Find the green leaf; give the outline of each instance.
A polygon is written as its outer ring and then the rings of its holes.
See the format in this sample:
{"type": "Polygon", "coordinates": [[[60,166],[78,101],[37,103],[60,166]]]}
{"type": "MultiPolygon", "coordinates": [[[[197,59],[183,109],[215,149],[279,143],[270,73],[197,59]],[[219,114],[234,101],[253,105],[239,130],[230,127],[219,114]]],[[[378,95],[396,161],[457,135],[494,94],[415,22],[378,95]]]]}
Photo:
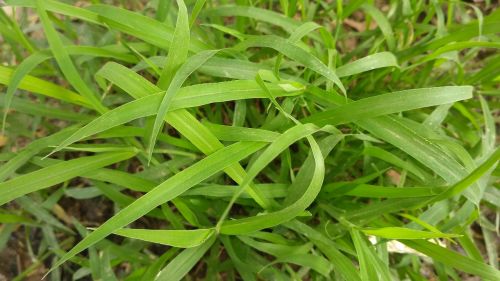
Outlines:
{"type": "Polygon", "coordinates": [[[366,155],[378,158],[408,171],[412,173],[422,180],[424,180],[429,176],[421,169],[417,166],[409,162],[405,161],[401,159],[395,155],[378,147],[370,146],[366,146],[363,152],[366,155]]]}
{"type": "Polygon", "coordinates": [[[408,126],[401,118],[385,116],[375,118],[359,120],[356,123],[370,132],[374,136],[387,142],[397,147],[432,170],[449,183],[453,183],[459,181],[462,176],[467,174],[465,168],[457,162],[454,158],[443,152],[442,148],[424,136],[418,133],[413,126],[408,126]]]}
{"type": "Polygon", "coordinates": [[[425,107],[439,105],[472,98],[472,87],[468,86],[448,86],[446,87],[428,88],[407,90],[379,95],[359,100],[327,110],[320,112],[301,120],[303,122],[312,122],[321,126],[326,124],[335,125],[362,119],[366,119],[382,115],[425,107]],[[387,100],[392,101],[388,106],[387,100]]]}
{"type": "MultiPolygon", "coordinates": [[[[261,91],[259,86],[255,82],[251,81],[238,80],[234,81],[189,86],[181,89],[172,102],[171,110],[165,119],[168,122],[172,122],[172,113],[179,114],[178,109],[198,106],[200,105],[237,99],[264,98],[268,96],[261,91]]],[[[125,104],[121,106],[109,111],[93,120],[59,144],[53,152],[59,151],[67,146],[72,144],[85,138],[112,128],[143,117],[151,116],[157,113],[158,105],[163,98],[162,94],[157,92],[157,94],[149,95],[125,104]]],[[[297,93],[284,91],[278,86],[270,85],[271,93],[277,96],[285,96],[294,95],[297,93]]],[[[131,90],[142,91],[155,91],[156,89],[147,89],[143,88],[139,89],[139,84],[133,83],[131,90]]],[[[110,77],[102,73],[101,73],[104,77],[110,77]]],[[[130,81],[135,81],[131,78],[130,81]]]]}
{"type": "Polygon", "coordinates": [[[362,229],[362,232],[368,235],[373,235],[384,238],[389,239],[395,239],[399,240],[406,239],[421,239],[444,238],[450,238],[459,237],[462,235],[456,234],[449,234],[440,232],[436,232],[424,231],[412,229],[401,227],[381,227],[383,228],[369,229],[362,229]]]}
{"type": "MultiPolygon", "coordinates": [[[[64,101],[83,106],[91,108],[90,104],[85,98],[78,94],[62,87],[54,84],[26,74],[19,84],[19,88],[28,91],[46,96],[55,98],[64,101]]],[[[6,85],[10,85],[13,74],[14,71],[9,68],[0,65],[0,84],[6,85]]]]}
{"type": "Polygon", "coordinates": [[[362,280],[359,273],[355,267],[350,259],[345,256],[337,249],[337,245],[330,239],[325,236],[321,233],[315,230],[309,226],[297,220],[293,220],[284,224],[286,227],[292,229],[300,235],[303,235],[312,241],[318,248],[322,252],[327,256],[334,268],[334,270],[339,272],[343,276],[345,280],[355,280],[360,281],[362,280]]]}
{"type": "MultiPolygon", "coordinates": [[[[4,107],[5,111],[4,112],[2,128],[4,128],[7,116],[15,91],[25,79],[30,79],[30,77],[25,78],[30,72],[40,64],[48,59],[52,58],[52,52],[49,50],[45,50],[34,53],[19,64],[12,74],[12,77],[9,82],[5,82],[8,87],[6,94],[4,107]]],[[[84,55],[100,57],[106,57],[113,58],[129,62],[135,61],[134,57],[122,52],[104,48],[100,48],[91,46],[65,46],[66,49],[69,55],[84,55]]],[[[65,90],[69,96],[76,96],[83,101],[83,98],[74,93],[65,90]]],[[[46,85],[44,81],[36,81],[46,85]]],[[[83,105],[88,107],[88,103],[84,103],[83,105]]],[[[61,98],[64,97],[64,93],[61,93],[61,98]]],[[[57,98],[57,95],[48,95],[57,98]]],[[[2,83],[1,78],[0,79],[0,83],[2,83]]],[[[22,84],[20,88],[23,88],[22,84]]],[[[37,83],[32,83],[36,85],[37,83]]]]}
{"type": "Polygon", "coordinates": [[[0,184],[0,206],[26,194],[61,183],[93,170],[118,162],[128,159],[134,156],[136,152],[118,152],[114,153],[105,153],[94,156],[83,157],[67,161],[20,176],[0,184]]]}
{"type": "Polygon", "coordinates": [[[53,54],[61,69],[61,70],[68,81],[76,90],[84,96],[87,101],[91,104],[93,108],[101,113],[105,112],[107,109],[101,103],[93,92],[82,79],[79,74],[65,48],[60,38],[49,19],[45,6],[44,1],[40,0],[36,0],[37,10],[44,28],[45,34],[50,45],[53,54]]]}
{"type": "Polygon", "coordinates": [[[191,269],[214,243],[215,241],[215,236],[211,236],[210,238],[206,240],[203,244],[194,248],[185,249],[178,255],[156,276],[155,281],[164,280],[173,281],[177,281],[182,279],[191,269]]]}
{"type": "Polygon", "coordinates": [[[345,95],[346,91],[342,83],[334,72],[330,69],[317,58],[294,44],[290,44],[286,39],[273,35],[267,35],[263,36],[248,36],[246,40],[233,47],[237,50],[243,50],[252,47],[264,47],[271,48],[292,59],[302,64],[333,82],[345,95]]]}
{"type": "Polygon", "coordinates": [[[363,280],[389,280],[393,279],[386,264],[384,265],[371,246],[367,242],[365,238],[361,235],[359,231],[355,230],[351,230],[351,235],[356,251],[358,255],[358,259],[360,263],[361,276],[363,280]]]}
{"type": "Polygon", "coordinates": [[[238,239],[247,245],[257,250],[271,255],[277,257],[287,256],[297,254],[304,254],[311,250],[312,244],[310,243],[305,244],[301,245],[285,245],[277,243],[261,242],[255,240],[247,236],[238,236],[238,239]]]}
{"type": "MultiPolygon", "coordinates": [[[[99,23],[119,31],[133,36],[160,48],[169,49],[174,39],[173,39],[175,31],[171,26],[144,15],[135,12],[109,5],[104,5],[100,4],[88,7],[87,9],[97,14],[99,18],[99,23]]],[[[196,38],[192,38],[189,45],[185,45],[184,48],[194,52],[198,52],[204,50],[211,49],[206,43],[201,41],[196,38]]]]}
{"type": "Polygon", "coordinates": [[[262,129],[249,128],[245,127],[229,126],[215,124],[207,122],[202,123],[220,140],[227,141],[252,141],[273,142],[278,138],[280,134],[276,132],[262,129]]]}
{"type": "Polygon", "coordinates": [[[399,198],[422,197],[427,197],[439,194],[441,192],[447,188],[445,187],[406,187],[402,188],[394,187],[390,187],[362,184],[356,185],[358,184],[351,185],[349,184],[337,187],[333,184],[327,185],[322,188],[334,197],[348,195],[352,196],[374,198],[399,198]]]}
{"type": "Polygon", "coordinates": [[[191,13],[190,20],[189,18],[190,26],[191,27],[192,27],[196,20],[199,14],[203,8],[204,4],[205,4],[206,0],[196,0],[196,2],[191,13]]]}
{"type": "Polygon", "coordinates": [[[331,263],[327,260],[321,256],[314,255],[308,254],[294,254],[281,257],[272,263],[290,263],[301,266],[311,268],[325,277],[329,277],[330,272],[331,272],[333,267],[331,263]]]}
{"type": "MultiPolygon", "coordinates": [[[[91,120],[93,116],[85,114],[78,113],[65,109],[60,109],[56,107],[39,104],[29,101],[24,98],[19,98],[13,97],[10,101],[10,106],[16,109],[17,112],[21,112],[25,114],[36,116],[42,116],[46,118],[65,120],[78,122],[80,121],[87,122],[91,120]]],[[[6,107],[5,97],[0,95],[0,106],[6,107]]]]}
{"type": "Polygon", "coordinates": [[[165,65],[157,83],[158,87],[162,89],[167,89],[180,66],[186,61],[188,53],[188,48],[185,47],[190,45],[190,31],[189,27],[187,9],[183,0],[177,0],[178,8],[179,6],[177,21],[176,23],[171,45],[170,45],[165,65]]]}
{"type": "Polygon", "coordinates": [[[182,248],[192,248],[200,245],[210,238],[214,233],[213,229],[180,230],[162,230],[140,229],[134,229],[125,228],[114,231],[113,233],[121,236],[165,245],[182,248]]]}
{"type": "Polygon", "coordinates": [[[377,23],[384,36],[388,46],[389,50],[391,50],[395,49],[396,45],[396,43],[393,31],[391,25],[387,19],[382,12],[381,12],[375,7],[369,4],[365,4],[363,5],[362,6],[363,10],[369,14],[377,23]]]}
{"type": "Polygon", "coordinates": [[[457,195],[461,193],[472,185],[480,179],[483,175],[489,171],[494,167],[495,167],[500,159],[500,148],[497,148],[485,161],[472,172],[467,176],[457,183],[450,187],[434,199],[437,201],[457,195]]]}
{"type": "Polygon", "coordinates": [[[44,149],[50,146],[56,145],[68,137],[78,129],[74,127],[68,127],[58,132],[46,137],[36,140],[32,142],[19,152],[12,158],[6,163],[3,163],[0,167],[0,181],[3,181],[13,174],[16,170],[22,166],[27,162],[34,156],[44,149]]]}
{"type": "MultiPolygon", "coordinates": [[[[213,50],[211,51],[203,51],[189,58],[176,72],[164,95],[163,95],[153,126],[149,146],[149,157],[151,158],[153,148],[161,128],[161,126],[172,103],[175,96],[188,76],[210,58],[218,52],[218,50],[213,50]]],[[[165,72],[165,67],[162,76],[165,75],[169,76],[173,70],[169,72],[165,72]]]]}
{"type": "Polygon", "coordinates": [[[279,13],[265,9],[249,6],[231,6],[221,6],[205,10],[204,13],[211,16],[235,16],[246,17],[269,23],[282,27],[285,31],[291,32],[300,25],[300,22],[294,20],[279,13]]]}
{"type": "Polygon", "coordinates": [[[7,91],[5,97],[4,109],[4,113],[2,123],[2,132],[4,132],[8,112],[10,108],[12,100],[14,96],[15,91],[25,76],[35,67],[42,62],[46,60],[49,56],[43,53],[37,52],[26,59],[19,65],[13,73],[11,78],[7,84],[8,86],[7,91]]]}
{"type": "Polygon", "coordinates": [[[500,271],[497,270],[485,264],[485,263],[474,260],[447,249],[426,241],[421,241],[403,240],[402,243],[438,261],[462,271],[478,276],[487,280],[498,280],[500,277],[500,271]]]}
{"type": "Polygon", "coordinates": [[[338,77],[343,77],[350,76],[358,74],[376,69],[388,67],[399,67],[396,57],[390,52],[380,52],[362,58],[346,64],[337,68],[335,71],[338,77]]]}

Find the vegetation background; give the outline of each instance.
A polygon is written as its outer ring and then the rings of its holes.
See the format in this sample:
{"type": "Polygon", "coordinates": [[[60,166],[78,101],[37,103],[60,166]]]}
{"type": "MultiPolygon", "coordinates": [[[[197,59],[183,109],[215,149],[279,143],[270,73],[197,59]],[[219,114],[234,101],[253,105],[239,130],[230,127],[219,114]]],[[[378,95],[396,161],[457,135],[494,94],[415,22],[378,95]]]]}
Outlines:
{"type": "Polygon", "coordinates": [[[0,15],[0,104],[3,116],[0,143],[0,280],[83,280],[500,280],[498,265],[500,182],[498,138],[500,79],[500,12],[497,1],[364,1],[260,0],[212,1],[197,0],[109,1],[4,0],[0,15]]]}

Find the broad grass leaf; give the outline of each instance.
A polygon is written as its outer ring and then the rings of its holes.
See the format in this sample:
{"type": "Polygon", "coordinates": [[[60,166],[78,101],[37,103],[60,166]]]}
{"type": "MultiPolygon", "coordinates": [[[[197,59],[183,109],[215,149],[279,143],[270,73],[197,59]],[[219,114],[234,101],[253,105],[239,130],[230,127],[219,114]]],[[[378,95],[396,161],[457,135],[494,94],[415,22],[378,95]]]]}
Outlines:
{"type": "Polygon", "coordinates": [[[246,40],[233,47],[237,50],[243,50],[252,47],[264,47],[271,48],[311,69],[331,81],[345,94],[346,91],[342,83],[334,72],[330,69],[317,58],[311,54],[293,44],[290,44],[286,39],[273,35],[265,35],[261,36],[248,36],[246,40]]]}
{"type": "Polygon", "coordinates": [[[125,228],[114,231],[113,233],[121,236],[165,245],[181,248],[192,248],[200,245],[212,236],[216,232],[212,229],[179,230],[164,230],[142,229],[136,229],[125,228]]]}
{"type": "Polygon", "coordinates": [[[312,122],[321,126],[326,124],[335,125],[357,120],[373,118],[382,115],[431,106],[439,105],[472,98],[472,87],[468,86],[447,86],[445,87],[414,89],[401,91],[373,96],[345,104],[332,109],[327,110],[317,113],[302,120],[304,122],[312,122]],[[387,100],[392,101],[388,106],[387,100]]]}
{"type": "MultiPolygon", "coordinates": [[[[152,151],[158,135],[162,127],[161,127],[168,111],[171,106],[173,99],[178,92],[184,82],[192,72],[198,68],[211,57],[216,54],[219,50],[213,50],[209,51],[203,51],[189,58],[175,73],[175,75],[172,74],[173,69],[164,68],[164,71],[160,79],[159,86],[163,75],[167,75],[168,87],[168,88],[163,96],[155,118],[150,139],[149,148],[149,157],[151,158],[152,151]],[[173,75],[173,79],[168,77],[173,75]]],[[[183,48],[182,44],[179,48],[183,48]]],[[[167,60],[167,63],[172,63],[167,60]]]]}
{"type": "Polygon", "coordinates": [[[402,243],[436,260],[444,263],[459,270],[478,276],[487,280],[498,280],[500,277],[500,272],[492,267],[487,265],[484,263],[464,256],[455,252],[439,246],[430,242],[419,240],[403,240],[402,243]]]}
{"type": "Polygon", "coordinates": [[[169,46],[169,50],[166,61],[156,86],[166,90],[169,86],[177,71],[186,60],[188,55],[188,48],[185,47],[190,45],[190,32],[187,9],[183,0],[177,0],[177,3],[179,10],[171,45],[169,46]]]}
{"type": "MultiPolygon", "coordinates": [[[[69,90],[50,82],[37,78],[33,76],[27,75],[20,81],[19,86],[20,89],[28,91],[46,96],[55,98],[64,101],[83,106],[90,108],[93,106],[89,103],[86,99],[80,95],[74,92],[69,90]]],[[[14,70],[4,66],[0,66],[0,84],[9,85],[11,81],[14,70]]]]}
{"type": "Polygon", "coordinates": [[[376,69],[388,67],[395,67],[399,68],[396,56],[390,52],[382,52],[378,53],[372,54],[338,67],[335,71],[339,78],[345,77],[354,75],[369,71],[376,69]]]}
{"type": "Polygon", "coordinates": [[[99,168],[134,157],[135,152],[113,152],[111,153],[105,153],[93,156],[83,157],[63,162],[26,174],[22,175],[0,184],[0,205],[4,204],[26,194],[64,182],[80,175],[99,168]]]}
{"type": "Polygon", "coordinates": [[[162,280],[175,281],[181,280],[191,269],[203,256],[214,243],[217,237],[211,236],[202,244],[198,246],[193,248],[189,248],[184,250],[179,254],[164,268],[160,272],[156,277],[155,280],[156,281],[162,280]]]}
{"type": "Polygon", "coordinates": [[[387,43],[389,50],[393,50],[396,46],[396,42],[393,30],[392,29],[391,25],[383,13],[381,12],[375,7],[369,4],[363,4],[362,7],[365,12],[366,12],[377,22],[378,26],[383,34],[387,43]]]}
{"type": "Polygon", "coordinates": [[[451,238],[460,237],[460,234],[451,234],[439,232],[435,232],[418,230],[400,227],[384,227],[380,228],[369,229],[367,228],[360,230],[364,233],[368,235],[374,235],[382,238],[402,240],[403,239],[422,239],[445,238],[451,238]]]}
{"type": "Polygon", "coordinates": [[[37,0],[36,5],[39,16],[44,28],[44,31],[54,56],[61,70],[68,81],[78,92],[82,94],[85,98],[92,106],[96,110],[101,113],[108,111],[97,98],[96,94],[92,91],[81,77],[78,72],[64,46],[60,38],[49,19],[45,6],[44,1],[37,0]]]}

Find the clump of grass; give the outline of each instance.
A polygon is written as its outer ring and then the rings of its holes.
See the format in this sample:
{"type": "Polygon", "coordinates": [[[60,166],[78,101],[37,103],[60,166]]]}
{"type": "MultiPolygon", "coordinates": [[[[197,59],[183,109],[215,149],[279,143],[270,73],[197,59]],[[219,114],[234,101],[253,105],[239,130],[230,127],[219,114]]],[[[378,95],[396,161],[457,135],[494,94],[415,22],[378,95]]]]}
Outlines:
{"type": "Polygon", "coordinates": [[[215,1],[91,1],[79,6],[51,0],[6,0],[7,7],[0,11],[0,27],[4,64],[0,66],[1,102],[4,109],[0,158],[1,250],[21,243],[32,265],[8,272],[19,280],[34,274],[49,275],[52,280],[179,280],[185,278],[215,280],[461,280],[473,275],[486,280],[499,280],[497,249],[499,195],[496,138],[500,73],[499,10],[487,1],[479,6],[458,2],[394,1],[375,6],[369,1],[244,1],[229,5],[215,1]],[[13,242],[24,230],[26,237],[13,242]]]}

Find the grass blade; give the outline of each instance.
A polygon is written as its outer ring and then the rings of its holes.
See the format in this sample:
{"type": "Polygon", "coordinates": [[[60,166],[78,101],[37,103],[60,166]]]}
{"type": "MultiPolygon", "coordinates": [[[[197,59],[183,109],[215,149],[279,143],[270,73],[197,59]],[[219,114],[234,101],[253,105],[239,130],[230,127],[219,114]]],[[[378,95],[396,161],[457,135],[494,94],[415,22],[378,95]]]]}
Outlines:
{"type": "Polygon", "coordinates": [[[403,243],[408,246],[434,259],[465,272],[476,275],[483,278],[487,280],[498,280],[500,277],[500,271],[497,270],[481,262],[471,259],[449,250],[441,247],[432,243],[425,241],[420,241],[404,240],[403,243]]]}
{"type": "Polygon", "coordinates": [[[160,230],[138,229],[123,228],[115,231],[113,233],[121,236],[165,245],[181,248],[190,248],[199,246],[211,237],[214,233],[213,229],[182,230],[160,230]]]}
{"type": "Polygon", "coordinates": [[[52,50],[52,52],[62,71],[68,81],[77,91],[83,95],[88,102],[92,105],[94,109],[101,113],[105,112],[107,110],[101,103],[93,92],[82,79],[79,74],[65,49],[59,36],[50,21],[45,6],[44,1],[37,0],[37,11],[44,28],[45,33],[52,50]]]}
{"type": "Polygon", "coordinates": [[[362,232],[368,235],[374,235],[382,238],[402,240],[403,239],[421,239],[444,238],[450,238],[461,237],[457,234],[450,234],[439,232],[435,232],[416,230],[407,228],[399,227],[382,227],[384,228],[370,229],[363,229],[362,232]]]}
{"type": "Polygon", "coordinates": [[[197,247],[193,248],[185,249],[178,255],[156,276],[155,280],[161,280],[176,281],[181,280],[215,242],[215,236],[208,239],[201,245],[197,247]]]}
{"type": "Polygon", "coordinates": [[[118,162],[128,159],[134,156],[135,152],[118,152],[114,153],[105,153],[94,156],[84,157],[67,161],[23,175],[2,183],[0,183],[0,205],[4,204],[26,194],[61,183],[68,180],[93,170],[118,162]]]}
{"type": "Polygon", "coordinates": [[[189,27],[187,9],[185,5],[183,0],[177,0],[178,7],[179,7],[177,20],[175,29],[172,40],[172,44],[170,45],[167,58],[161,74],[157,83],[158,87],[162,89],[167,89],[175,74],[181,65],[186,61],[188,53],[186,46],[189,46],[190,42],[190,31],[189,27]]]}
{"type": "Polygon", "coordinates": [[[237,50],[243,50],[252,47],[264,47],[271,48],[292,59],[300,63],[321,75],[331,81],[345,94],[346,91],[342,83],[334,72],[321,62],[320,60],[294,44],[290,44],[286,39],[272,35],[267,35],[265,36],[248,36],[246,40],[233,47],[237,50]]]}
{"type": "MultiPolygon", "coordinates": [[[[153,126],[149,146],[149,156],[151,159],[152,152],[158,136],[160,132],[162,123],[163,123],[167,113],[175,96],[188,76],[198,68],[211,57],[216,54],[219,50],[213,50],[211,51],[203,51],[189,58],[178,70],[169,85],[167,90],[163,96],[153,126]]],[[[164,67],[164,71],[160,79],[159,86],[163,75],[170,76],[173,69],[166,72],[164,67]]],[[[170,79],[169,77],[164,79],[170,79]]],[[[187,18],[186,23],[187,25],[187,18]]]]}
{"type": "Polygon", "coordinates": [[[380,68],[391,67],[399,67],[396,56],[390,52],[380,52],[362,58],[346,64],[337,68],[335,72],[340,77],[345,77],[354,75],[369,71],[380,68]]]}
{"type": "Polygon", "coordinates": [[[385,94],[375,96],[359,100],[328,110],[315,114],[302,120],[304,122],[312,122],[321,126],[326,124],[335,125],[341,124],[350,121],[354,121],[407,110],[430,106],[445,104],[461,100],[472,98],[472,87],[468,86],[449,86],[446,87],[414,89],[385,94]],[[387,100],[391,100],[391,104],[387,106],[387,100]],[[355,111],[355,116],[352,115],[355,111]]]}

